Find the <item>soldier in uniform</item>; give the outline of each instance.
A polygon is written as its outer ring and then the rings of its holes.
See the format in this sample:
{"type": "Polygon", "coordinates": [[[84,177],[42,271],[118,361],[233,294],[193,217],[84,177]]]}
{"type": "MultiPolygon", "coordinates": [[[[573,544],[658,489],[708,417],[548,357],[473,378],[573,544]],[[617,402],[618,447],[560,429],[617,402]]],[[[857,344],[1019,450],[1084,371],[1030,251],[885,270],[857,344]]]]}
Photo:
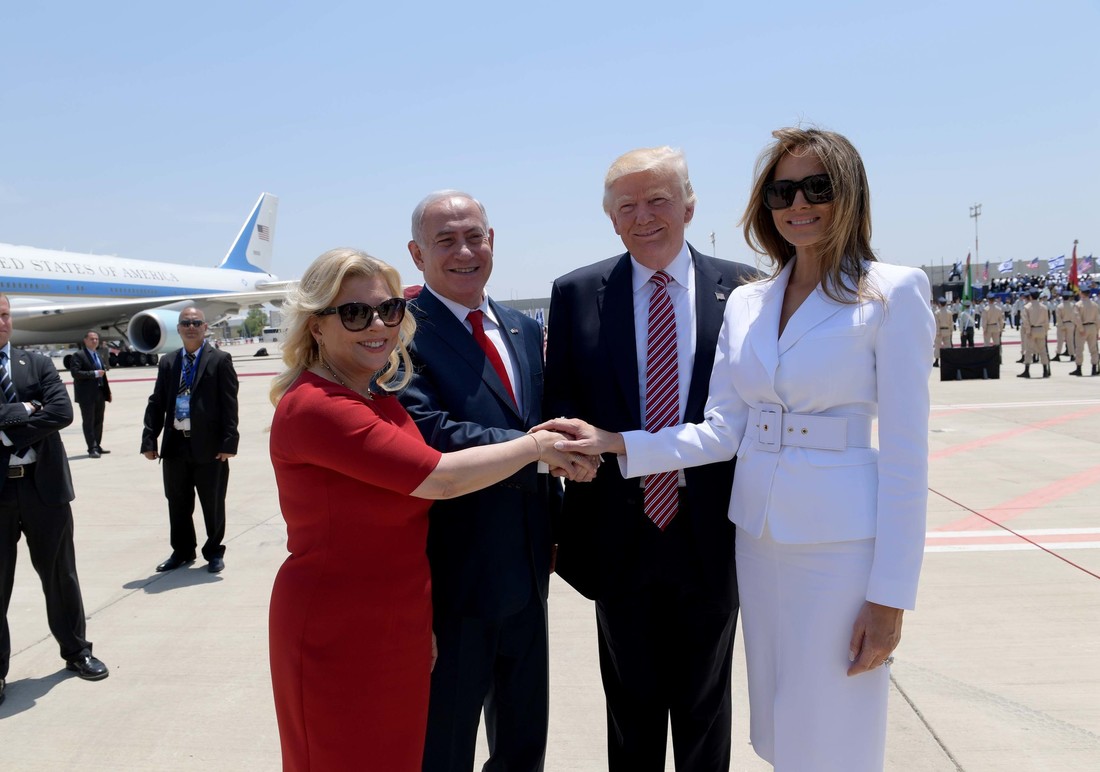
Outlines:
{"type": "Polygon", "coordinates": [[[1052,361],[1060,361],[1063,354],[1071,363],[1077,356],[1075,335],[1078,324],[1077,319],[1077,309],[1073,301],[1073,293],[1065,290],[1061,295],[1062,300],[1055,308],[1055,322],[1057,326],[1057,334],[1056,355],[1052,361]]]}
{"type": "Polygon", "coordinates": [[[1050,377],[1050,360],[1046,341],[1050,318],[1048,310],[1039,298],[1039,292],[1036,288],[1031,291],[1031,301],[1024,306],[1021,316],[1021,339],[1023,343],[1026,339],[1024,355],[1025,365],[1024,371],[1017,376],[1024,378],[1030,378],[1030,355],[1038,355],[1043,367],[1043,378],[1050,377]]]}
{"type": "Polygon", "coordinates": [[[934,315],[937,327],[934,352],[934,367],[939,367],[940,349],[949,348],[953,347],[952,340],[953,318],[951,311],[948,307],[946,298],[942,296],[937,299],[937,306],[934,310],[934,315]]]}
{"type": "Polygon", "coordinates": [[[1001,338],[1005,323],[1005,313],[999,301],[994,298],[987,306],[982,316],[983,320],[983,346],[1001,346],[1001,338]]]}
{"type": "Polygon", "coordinates": [[[1095,293],[1090,296],[1084,294],[1077,305],[1079,326],[1078,333],[1076,360],[1077,368],[1070,374],[1081,376],[1085,350],[1086,346],[1090,353],[1092,377],[1100,374],[1100,352],[1098,352],[1098,327],[1100,327],[1100,306],[1095,302],[1095,293]]]}

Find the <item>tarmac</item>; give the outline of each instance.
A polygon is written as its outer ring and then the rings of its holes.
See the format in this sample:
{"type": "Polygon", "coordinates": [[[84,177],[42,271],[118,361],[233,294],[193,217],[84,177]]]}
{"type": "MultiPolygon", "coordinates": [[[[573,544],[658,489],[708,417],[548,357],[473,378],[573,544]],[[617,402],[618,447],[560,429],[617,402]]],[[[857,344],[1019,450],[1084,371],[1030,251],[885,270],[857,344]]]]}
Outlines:
{"type": "MultiPolygon", "coordinates": [[[[1053,378],[1017,379],[1018,338],[1007,333],[1001,379],[941,382],[933,369],[928,537],[918,608],[906,614],[904,633],[892,670],[886,768],[911,772],[1066,770],[1100,770],[1100,413],[1100,377],[1068,377],[1072,364],[1053,362],[1053,378]]],[[[278,770],[280,758],[267,661],[267,610],[272,581],[286,554],[286,536],[267,448],[272,409],[267,397],[271,376],[282,369],[276,345],[266,344],[273,357],[252,357],[257,345],[231,347],[240,378],[240,452],[231,463],[225,572],[211,575],[202,561],[163,575],[153,568],[169,555],[167,514],[159,466],[138,454],[144,410],[155,368],[114,369],[103,443],[112,453],[97,460],[85,456],[79,417],[63,432],[78,497],[73,504],[78,565],[94,653],[112,669],[106,681],[85,682],[66,671],[46,622],[41,588],[22,545],[8,618],[13,646],[6,701],[0,707],[0,770],[278,770]]],[[[546,772],[606,770],[605,712],[597,662],[593,605],[555,577],[550,596],[551,718],[546,772]]],[[[768,770],[749,745],[743,649],[734,652],[733,770],[768,770]]],[[[370,748],[363,748],[362,770],[372,769],[370,748]]],[[[476,765],[487,758],[482,739],[476,765]]],[[[674,769],[670,744],[666,769],[674,769]]]]}

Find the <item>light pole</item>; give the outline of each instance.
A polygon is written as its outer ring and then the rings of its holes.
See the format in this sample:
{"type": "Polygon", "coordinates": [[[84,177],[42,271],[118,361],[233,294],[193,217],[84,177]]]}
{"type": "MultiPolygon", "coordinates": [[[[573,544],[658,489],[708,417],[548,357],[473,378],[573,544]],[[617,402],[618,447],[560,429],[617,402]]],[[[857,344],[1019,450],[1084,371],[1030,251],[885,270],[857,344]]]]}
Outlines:
{"type": "Polygon", "coordinates": [[[976,265],[980,263],[978,251],[978,218],[981,214],[981,204],[975,204],[970,207],[970,217],[974,219],[975,225],[975,248],[974,252],[976,265]]]}
{"type": "Polygon", "coordinates": [[[709,236],[712,247],[712,256],[717,257],[715,243],[716,239],[715,232],[710,232],[709,236]]]}

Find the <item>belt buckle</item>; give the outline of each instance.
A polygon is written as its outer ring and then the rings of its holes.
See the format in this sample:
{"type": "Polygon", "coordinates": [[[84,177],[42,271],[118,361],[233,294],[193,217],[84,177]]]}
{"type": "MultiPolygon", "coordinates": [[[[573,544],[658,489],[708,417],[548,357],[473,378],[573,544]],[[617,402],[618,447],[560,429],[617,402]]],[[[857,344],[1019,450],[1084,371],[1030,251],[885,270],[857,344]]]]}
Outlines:
{"type": "Polygon", "coordinates": [[[16,466],[9,466],[7,476],[8,479],[19,479],[24,477],[26,473],[25,467],[21,464],[16,466]]]}
{"type": "Polygon", "coordinates": [[[775,453],[779,452],[781,448],[782,409],[776,406],[759,407],[757,430],[757,447],[762,450],[775,453]]]}

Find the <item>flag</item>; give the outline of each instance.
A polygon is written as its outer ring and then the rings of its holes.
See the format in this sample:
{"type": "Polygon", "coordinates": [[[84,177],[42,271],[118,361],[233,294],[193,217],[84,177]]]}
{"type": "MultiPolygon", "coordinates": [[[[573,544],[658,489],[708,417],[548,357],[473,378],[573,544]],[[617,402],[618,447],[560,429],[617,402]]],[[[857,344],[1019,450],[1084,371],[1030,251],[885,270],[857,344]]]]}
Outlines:
{"type": "Polygon", "coordinates": [[[1058,270],[1063,270],[1065,266],[1065,256],[1064,254],[1048,260],[1048,273],[1058,270]]]}
{"type": "Polygon", "coordinates": [[[969,252],[966,258],[966,264],[964,286],[961,298],[964,300],[968,301],[972,300],[972,290],[971,269],[970,260],[971,256],[969,252]]]}
{"type": "Polygon", "coordinates": [[[982,277],[982,285],[986,284],[989,280],[989,270],[990,264],[988,260],[987,260],[984,267],[982,277]]]}
{"type": "Polygon", "coordinates": [[[1067,281],[1067,285],[1069,290],[1074,293],[1079,293],[1080,289],[1078,275],[1078,267],[1076,251],[1077,245],[1076,240],[1073,247],[1072,262],[1067,281]]]}
{"type": "Polygon", "coordinates": [[[269,227],[258,223],[257,228],[257,232],[258,236],[261,240],[270,241],[270,231],[269,227]]]}
{"type": "Polygon", "coordinates": [[[1080,269],[1081,273],[1091,273],[1094,267],[1094,260],[1091,254],[1082,258],[1080,269]]]}
{"type": "Polygon", "coordinates": [[[1034,258],[1026,264],[1026,268],[1033,270],[1038,269],[1039,265],[1039,257],[1034,258]]]}
{"type": "Polygon", "coordinates": [[[999,264],[999,273],[1004,274],[1012,272],[1013,268],[1013,262],[1011,259],[1003,262],[999,264]]]}
{"type": "Polygon", "coordinates": [[[542,308],[538,308],[535,313],[535,320],[540,327],[545,327],[545,318],[544,313],[542,308]]]}

